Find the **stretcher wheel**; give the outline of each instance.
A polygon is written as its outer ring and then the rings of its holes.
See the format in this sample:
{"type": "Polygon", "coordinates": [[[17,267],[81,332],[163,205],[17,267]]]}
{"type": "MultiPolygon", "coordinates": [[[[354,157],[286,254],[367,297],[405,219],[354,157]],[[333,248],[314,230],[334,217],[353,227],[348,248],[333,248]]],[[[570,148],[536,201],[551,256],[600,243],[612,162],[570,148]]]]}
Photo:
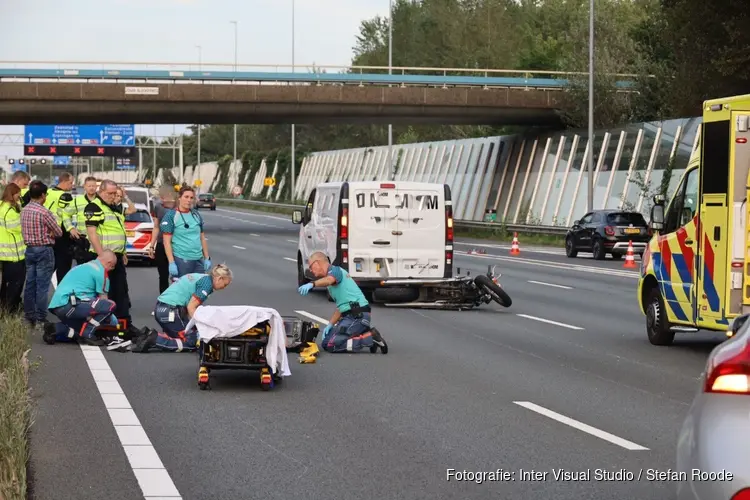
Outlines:
{"type": "Polygon", "coordinates": [[[198,385],[200,390],[205,390],[209,388],[209,380],[208,369],[204,367],[200,367],[198,375],[198,385]]]}
{"type": "Polygon", "coordinates": [[[210,387],[209,386],[208,382],[199,382],[199,389],[202,390],[206,390],[210,387]]]}
{"type": "Polygon", "coordinates": [[[263,368],[260,375],[261,381],[261,389],[264,391],[268,391],[273,388],[274,384],[273,378],[268,368],[263,368]]]}

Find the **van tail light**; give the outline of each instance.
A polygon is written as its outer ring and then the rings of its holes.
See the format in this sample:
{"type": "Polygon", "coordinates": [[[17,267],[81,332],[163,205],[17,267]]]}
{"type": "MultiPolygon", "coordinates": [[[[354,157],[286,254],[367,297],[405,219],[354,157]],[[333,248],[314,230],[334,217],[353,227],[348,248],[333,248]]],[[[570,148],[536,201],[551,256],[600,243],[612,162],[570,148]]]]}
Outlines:
{"type": "Polygon", "coordinates": [[[342,208],[342,214],[340,220],[340,239],[348,239],[348,208],[342,208]]]}
{"type": "Polygon", "coordinates": [[[446,220],[446,244],[452,244],[454,240],[454,223],[452,215],[452,208],[450,205],[446,205],[446,210],[445,214],[446,220]]]}
{"type": "Polygon", "coordinates": [[[732,496],[731,500],[750,500],[750,488],[744,488],[736,493],[732,496]]]}
{"type": "Polygon", "coordinates": [[[706,370],[707,374],[704,389],[705,393],[715,393],[745,395],[750,395],[750,346],[746,339],[738,341],[728,341],[710,362],[706,370]]]}
{"type": "Polygon", "coordinates": [[[604,230],[605,230],[605,234],[609,236],[614,236],[615,234],[615,228],[611,226],[606,226],[604,230]]]}
{"type": "Polygon", "coordinates": [[[342,264],[348,264],[348,250],[344,249],[343,251],[342,249],[342,264]]]}
{"type": "Polygon", "coordinates": [[[446,255],[445,256],[446,260],[446,264],[452,264],[453,251],[446,251],[446,255]]]}
{"type": "Polygon", "coordinates": [[[381,183],[380,186],[381,189],[395,189],[395,184],[391,183],[381,183]]]}

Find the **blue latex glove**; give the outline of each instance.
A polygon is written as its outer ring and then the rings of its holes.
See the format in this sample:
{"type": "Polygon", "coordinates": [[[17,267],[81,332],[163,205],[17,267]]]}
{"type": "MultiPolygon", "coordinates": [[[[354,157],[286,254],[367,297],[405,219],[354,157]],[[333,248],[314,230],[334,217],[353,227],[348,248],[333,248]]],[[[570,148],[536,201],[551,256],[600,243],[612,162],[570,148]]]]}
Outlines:
{"type": "Polygon", "coordinates": [[[179,273],[178,268],[175,262],[171,262],[170,264],[169,262],[169,272],[170,276],[177,277],[179,273]]]}
{"type": "Polygon", "coordinates": [[[298,292],[302,295],[307,295],[310,290],[314,287],[312,283],[306,283],[298,288],[298,292]]]}
{"type": "Polygon", "coordinates": [[[113,314],[111,314],[110,317],[110,322],[111,326],[115,326],[115,328],[118,324],[118,318],[113,314]]]}
{"type": "Polygon", "coordinates": [[[329,333],[332,328],[332,324],[328,324],[325,328],[323,332],[323,337],[326,338],[328,337],[329,333]]]}
{"type": "Polygon", "coordinates": [[[210,270],[211,266],[211,260],[209,259],[204,259],[203,263],[205,272],[207,272],[210,270]]]}

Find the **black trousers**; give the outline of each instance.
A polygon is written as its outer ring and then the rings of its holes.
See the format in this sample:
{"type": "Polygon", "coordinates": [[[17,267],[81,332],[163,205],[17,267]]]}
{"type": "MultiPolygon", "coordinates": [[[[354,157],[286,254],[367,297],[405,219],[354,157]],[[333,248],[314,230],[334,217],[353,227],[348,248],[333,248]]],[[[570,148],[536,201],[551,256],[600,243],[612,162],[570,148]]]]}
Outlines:
{"type": "MultiPolygon", "coordinates": [[[[126,267],[123,261],[123,254],[118,253],[116,266],[113,270],[109,272],[110,287],[109,289],[108,298],[116,303],[115,316],[121,320],[127,320],[129,326],[132,322],[130,311],[131,303],[130,301],[126,267]]],[[[96,254],[92,254],[96,259],[96,254]]]]}
{"type": "Polygon", "coordinates": [[[71,270],[73,262],[73,251],[71,239],[69,233],[64,232],[63,236],[56,239],[53,249],[54,249],[56,275],[57,283],[59,284],[67,273],[71,270]]]}
{"type": "Polygon", "coordinates": [[[2,266],[2,277],[0,285],[0,306],[4,311],[13,312],[17,312],[21,311],[22,301],[22,297],[26,276],[26,264],[24,259],[17,262],[5,261],[0,262],[2,266]]]}
{"type": "Polygon", "coordinates": [[[155,261],[157,266],[159,277],[159,285],[160,295],[170,286],[169,263],[163,242],[158,242],[155,248],[155,261]]]}

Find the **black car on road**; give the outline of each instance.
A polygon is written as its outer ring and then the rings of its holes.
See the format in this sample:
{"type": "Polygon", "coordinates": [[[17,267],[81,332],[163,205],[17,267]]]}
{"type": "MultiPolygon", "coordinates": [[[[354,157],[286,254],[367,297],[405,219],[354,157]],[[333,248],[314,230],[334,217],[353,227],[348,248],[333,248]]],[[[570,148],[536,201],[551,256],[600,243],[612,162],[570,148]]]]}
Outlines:
{"type": "Polygon", "coordinates": [[[566,234],[565,245],[566,255],[571,258],[577,257],[578,252],[592,253],[595,260],[602,260],[610,253],[617,260],[627,253],[629,242],[632,242],[634,252],[642,256],[651,237],[652,232],[642,214],[638,212],[615,210],[595,210],[576,221],[566,234]]]}
{"type": "Polygon", "coordinates": [[[216,199],[212,193],[204,193],[198,195],[198,198],[196,202],[196,208],[208,208],[213,211],[216,210],[216,199]]]}

